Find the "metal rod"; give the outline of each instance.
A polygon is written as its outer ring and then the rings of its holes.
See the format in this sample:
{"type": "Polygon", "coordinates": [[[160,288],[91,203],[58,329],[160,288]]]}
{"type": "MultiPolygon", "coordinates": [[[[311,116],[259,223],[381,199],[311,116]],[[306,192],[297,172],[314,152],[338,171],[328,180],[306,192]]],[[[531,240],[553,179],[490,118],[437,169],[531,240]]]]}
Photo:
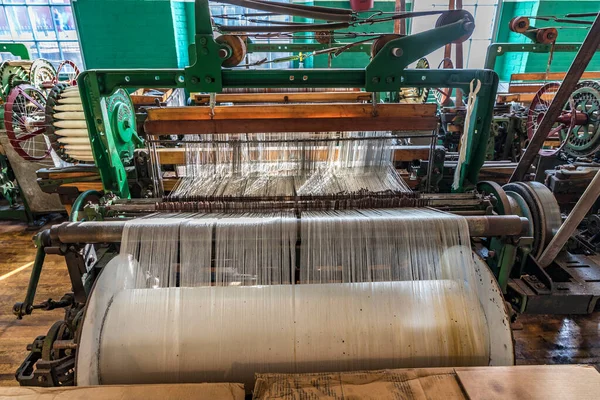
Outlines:
{"type": "MultiPolygon", "coordinates": [[[[260,144],[271,143],[275,144],[284,143],[308,143],[331,142],[359,141],[378,140],[391,140],[398,139],[421,138],[432,138],[436,136],[435,134],[425,134],[421,135],[417,134],[407,135],[379,136],[367,137],[342,137],[334,138],[330,137],[320,138],[316,137],[312,138],[284,139],[262,140],[209,140],[192,140],[180,141],[180,143],[191,144],[205,144],[209,145],[214,144],[226,144],[241,143],[250,145],[255,144],[260,144]]],[[[177,142],[169,139],[147,139],[146,141],[150,143],[168,143],[172,144],[177,142]]]]}
{"type": "Polygon", "coordinates": [[[600,195],[600,169],[594,177],[570,213],[538,260],[538,264],[543,268],[551,264],[563,247],[569,238],[570,238],[589,211],[600,195]]]}
{"type": "Polygon", "coordinates": [[[577,54],[555,96],[524,153],[512,175],[509,182],[521,181],[529,169],[561,112],[586,68],[600,45],[600,14],[595,20],[589,32],[577,54]]]}
{"type": "MultiPolygon", "coordinates": [[[[122,233],[125,225],[125,221],[107,221],[93,222],[81,222],[65,223],[51,227],[51,237],[53,242],[68,243],[117,243],[121,241],[122,233]]],[[[527,219],[517,216],[509,215],[507,216],[465,216],[471,236],[480,237],[503,236],[515,236],[520,235],[528,228],[528,223],[527,219]]]]}

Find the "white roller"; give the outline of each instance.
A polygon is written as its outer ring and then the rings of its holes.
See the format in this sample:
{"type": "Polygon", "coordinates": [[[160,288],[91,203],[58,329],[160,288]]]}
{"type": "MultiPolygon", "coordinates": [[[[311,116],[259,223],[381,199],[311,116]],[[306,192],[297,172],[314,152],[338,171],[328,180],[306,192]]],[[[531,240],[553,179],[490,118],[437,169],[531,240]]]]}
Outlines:
{"type": "Polygon", "coordinates": [[[85,121],[85,117],[84,112],[80,112],[71,111],[67,112],[58,112],[53,115],[54,118],[60,120],[76,120],[85,121]]]}
{"type": "Polygon", "coordinates": [[[82,102],[80,97],[74,97],[69,97],[68,98],[62,97],[57,100],[58,104],[81,104],[82,102]]]}
{"type": "Polygon", "coordinates": [[[75,97],[80,98],[80,94],[78,89],[77,87],[73,87],[73,88],[69,90],[65,90],[60,94],[61,98],[73,98],[75,97]]]}
{"type": "Polygon", "coordinates": [[[121,254],[109,263],[98,280],[86,311],[77,360],[77,385],[185,382],[241,382],[252,388],[254,372],[308,372],[413,367],[475,365],[509,365],[514,363],[509,325],[500,292],[491,273],[480,259],[476,259],[477,291],[481,304],[472,304],[468,313],[464,313],[466,287],[464,282],[446,280],[340,284],[142,289],[133,289],[136,263],[121,254]],[[476,336],[482,330],[489,333],[486,337],[476,336]]]}
{"type": "Polygon", "coordinates": [[[68,155],[72,157],[77,159],[81,159],[85,158],[88,159],[92,158],[93,160],[93,154],[90,148],[90,151],[74,151],[68,152],[68,155]]]}
{"type": "Polygon", "coordinates": [[[58,142],[64,144],[73,144],[71,145],[87,144],[89,148],[91,145],[88,137],[60,137],[59,139],[58,137],[58,142]]]}
{"type": "Polygon", "coordinates": [[[65,112],[73,112],[71,111],[78,112],[83,112],[83,108],[81,104],[67,104],[65,105],[55,105],[53,109],[54,111],[65,112]]]}
{"type": "Polygon", "coordinates": [[[85,120],[82,121],[78,120],[57,120],[59,121],[54,121],[53,125],[56,127],[61,128],[68,128],[83,129],[87,131],[87,125],[85,120]]]}
{"type": "Polygon", "coordinates": [[[91,154],[93,152],[89,143],[87,144],[83,143],[85,144],[69,144],[64,146],[67,151],[69,154],[80,153],[87,153],[91,154]]]}
{"type": "Polygon", "coordinates": [[[89,135],[87,130],[87,126],[86,125],[86,129],[75,128],[59,129],[55,130],[55,134],[60,136],[67,137],[84,137],[89,139],[89,135]]]}

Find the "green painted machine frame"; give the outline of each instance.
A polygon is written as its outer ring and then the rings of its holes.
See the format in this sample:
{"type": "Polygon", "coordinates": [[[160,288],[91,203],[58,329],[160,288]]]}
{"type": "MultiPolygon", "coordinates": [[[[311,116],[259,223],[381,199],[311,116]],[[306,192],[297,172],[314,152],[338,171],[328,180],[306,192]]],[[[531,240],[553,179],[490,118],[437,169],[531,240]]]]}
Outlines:
{"type": "Polygon", "coordinates": [[[23,60],[29,60],[30,56],[29,51],[25,44],[19,43],[0,43],[0,53],[4,52],[13,54],[15,56],[19,57],[23,60]]]}
{"type": "Polygon", "coordinates": [[[78,83],[96,164],[99,170],[105,191],[110,191],[122,198],[130,198],[125,167],[131,165],[133,154],[115,139],[116,129],[107,119],[106,98],[119,88],[183,88],[190,92],[219,93],[224,88],[360,88],[373,92],[391,92],[403,87],[438,87],[459,88],[468,93],[471,80],[480,80],[482,84],[470,129],[466,158],[462,166],[459,184],[454,191],[461,192],[473,189],[477,181],[480,168],[484,163],[498,81],[498,75],[492,70],[407,70],[407,66],[435,50],[472,32],[474,26],[471,21],[464,19],[420,33],[392,40],[386,44],[364,69],[226,69],[222,67],[223,60],[230,56],[231,48],[214,40],[208,0],[196,0],[195,19],[196,32],[195,41],[189,48],[190,66],[183,69],[101,70],[88,70],[79,75],[78,83]]]}
{"type": "MultiPolygon", "coordinates": [[[[494,70],[495,68],[498,57],[502,56],[508,53],[550,53],[551,51],[556,52],[570,52],[574,53],[578,52],[581,46],[581,43],[568,43],[546,44],[524,43],[493,43],[488,48],[484,68],[494,70]]],[[[600,47],[597,51],[600,51],[600,47]]]]}

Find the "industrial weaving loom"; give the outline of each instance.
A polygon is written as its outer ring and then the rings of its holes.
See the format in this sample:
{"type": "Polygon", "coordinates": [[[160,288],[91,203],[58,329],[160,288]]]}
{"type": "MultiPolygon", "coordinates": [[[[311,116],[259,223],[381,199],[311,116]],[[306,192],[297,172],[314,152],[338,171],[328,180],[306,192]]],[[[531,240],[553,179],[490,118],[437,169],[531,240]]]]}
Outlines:
{"type": "MultiPolygon", "coordinates": [[[[44,386],[177,382],[242,382],[251,391],[255,372],[323,372],[406,367],[514,364],[514,354],[508,315],[502,296],[510,276],[520,275],[530,254],[539,254],[551,238],[558,212],[556,202],[542,185],[513,183],[511,201],[497,184],[476,182],[483,163],[497,81],[495,72],[484,70],[413,70],[405,68],[433,50],[455,40],[465,40],[473,30],[472,16],[466,11],[442,12],[435,29],[410,36],[394,37],[380,45],[365,69],[241,69],[233,33],[279,32],[345,29],[350,24],[371,23],[346,10],[258,1],[234,1],[250,7],[337,22],[330,23],[232,27],[212,24],[207,0],[196,3],[196,43],[190,48],[191,65],[183,70],[84,71],[77,80],[86,121],[73,134],[87,128],[91,150],[79,148],[70,159],[88,163],[91,155],[102,178],[104,193],[83,193],[73,206],[72,222],[54,226],[36,236],[38,251],[26,300],[15,305],[14,312],[19,318],[38,309],[65,308],[65,318],[35,340],[16,378],[21,384],[44,386]],[[438,126],[435,104],[353,103],[215,105],[215,93],[233,89],[265,89],[360,88],[372,93],[397,91],[401,87],[457,87],[470,94],[470,113],[453,188],[456,193],[421,193],[412,191],[393,165],[401,139],[430,135],[438,126]],[[149,108],[144,125],[145,139],[139,137],[134,114],[121,88],[180,87],[191,93],[209,93],[209,106],[149,108]],[[61,298],[33,304],[45,254],[64,254],[74,290],[61,298]],[[101,199],[83,206],[92,195],[101,199]],[[150,193],[143,199],[131,193],[150,193]],[[469,93],[474,83],[479,92],[469,93]]],[[[405,13],[397,18],[419,17],[419,13],[405,13]]]]}

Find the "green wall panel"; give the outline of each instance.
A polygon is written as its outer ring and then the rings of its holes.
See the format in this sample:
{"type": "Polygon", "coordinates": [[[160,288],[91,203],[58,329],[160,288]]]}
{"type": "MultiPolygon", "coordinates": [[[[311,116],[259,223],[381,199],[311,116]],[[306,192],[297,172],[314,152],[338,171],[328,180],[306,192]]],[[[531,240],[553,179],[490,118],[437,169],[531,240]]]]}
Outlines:
{"type": "Polygon", "coordinates": [[[182,51],[182,46],[187,46],[187,27],[180,28],[186,33],[180,36],[178,27],[177,34],[173,23],[181,24],[185,18],[175,12],[179,6],[168,0],[73,0],[73,9],[75,14],[84,62],[87,69],[106,68],[172,68],[181,66],[181,57],[187,54],[187,47],[182,51]],[[182,41],[181,46],[176,44],[178,38],[182,41]]]}
{"type": "MultiPolygon", "coordinates": [[[[534,15],[545,16],[563,16],[569,13],[600,11],[600,1],[574,0],[542,0],[540,1],[504,1],[495,42],[532,43],[525,36],[511,32],[508,27],[511,19],[516,16],[530,16],[534,15]]],[[[549,59],[549,54],[523,53],[510,53],[498,58],[496,69],[502,81],[510,81],[510,74],[526,72],[542,72],[546,71],[549,59]]],[[[538,28],[571,26],[575,29],[559,29],[558,43],[571,42],[581,43],[589,31],[577,25],[573,25],[536,20],[531,20],[532,25],[538,28]]],[[[555,53],[552,59],[550,71],[555,72],[563,72],[568,70],[574,58],[576,53],[555,53]]],[[[600,70],[600,55],[596,54],[586,70],[600,70]]]]}

